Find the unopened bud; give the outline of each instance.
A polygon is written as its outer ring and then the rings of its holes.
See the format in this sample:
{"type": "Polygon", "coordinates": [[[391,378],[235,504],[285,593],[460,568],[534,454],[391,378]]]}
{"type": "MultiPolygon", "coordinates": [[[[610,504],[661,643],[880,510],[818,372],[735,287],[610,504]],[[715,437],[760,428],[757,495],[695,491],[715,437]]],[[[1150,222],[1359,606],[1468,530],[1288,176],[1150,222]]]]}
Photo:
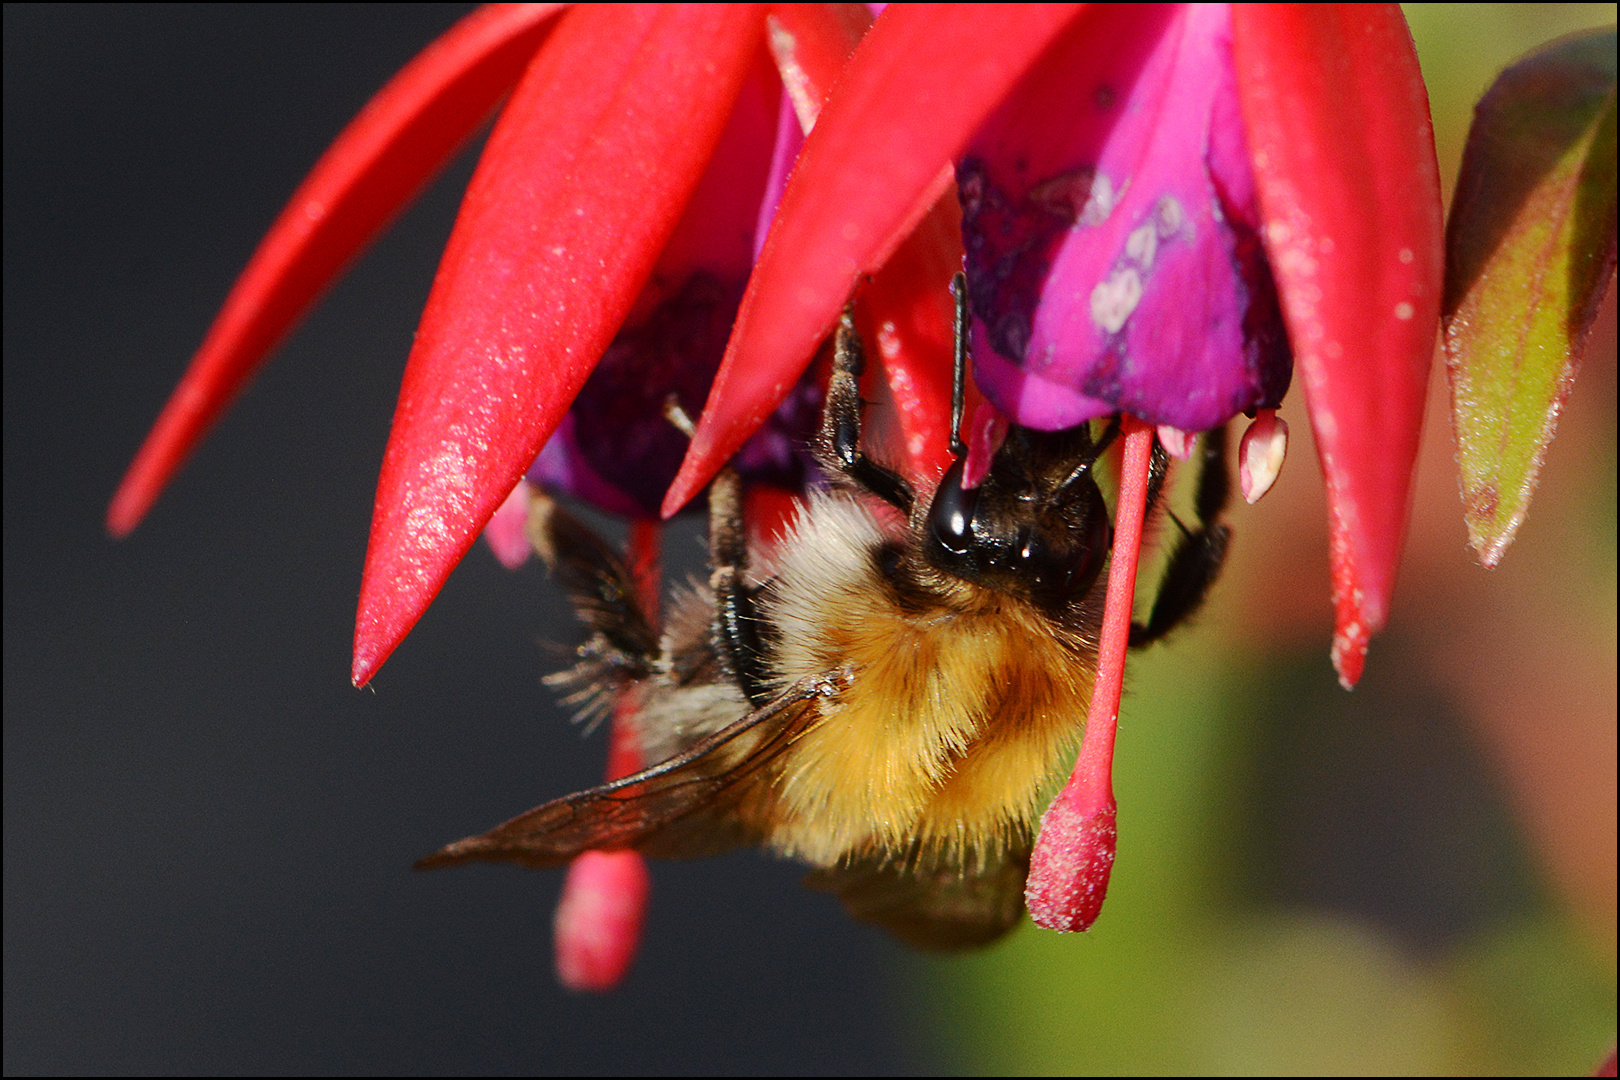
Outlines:
{"type": "Polygon", "coordinates": [[[1288,429],[1285,421],[1278,417],[1274,409],[1261,409],[1248,427],[1241,439],[1239,450],[1239,475],[1242,494],[1248,503],[1254,504],[1269,491],[1279,474],[1286,455],[1288,429]]]}

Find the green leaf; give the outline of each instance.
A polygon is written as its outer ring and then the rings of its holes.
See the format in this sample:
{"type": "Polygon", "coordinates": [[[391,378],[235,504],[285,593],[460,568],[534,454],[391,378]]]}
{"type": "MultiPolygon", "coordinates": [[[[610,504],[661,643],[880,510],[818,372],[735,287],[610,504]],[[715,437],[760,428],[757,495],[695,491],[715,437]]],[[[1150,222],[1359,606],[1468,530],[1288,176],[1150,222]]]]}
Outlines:
{"type": "Polygon", "coordinates": [[[1528,56],[1506,69],[1477,106],[1447,229],[1446,295],[1442,309],[1464,509],[1471,542],[1485,567],[1496,565],[1523,519],[1561,409],[1572,385],[1593,317],[1616,267],[1616,34],[1613,28],[1566,38],[1528,56]]]}

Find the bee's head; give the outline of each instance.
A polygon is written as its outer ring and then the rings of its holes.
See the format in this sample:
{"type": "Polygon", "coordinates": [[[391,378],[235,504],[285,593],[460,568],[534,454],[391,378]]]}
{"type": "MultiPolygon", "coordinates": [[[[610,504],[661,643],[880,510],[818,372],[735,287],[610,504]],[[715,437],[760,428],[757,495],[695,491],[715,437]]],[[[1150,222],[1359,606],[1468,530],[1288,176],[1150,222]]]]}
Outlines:
{"type": "Polygon", "coordinates": [[[1098,579],[1113,532],[1108,510],[1090,470],[1110,438],[1094,444],[1085,425],[1065,432],[1040,432],[1013,426],[979,486],[963,488],[964,461],[959,459],[946,472],[934,494],[923,528],[924,556],[933,567],[963,579],[1021,597],[1049,611],[1060,611],[1080,602],[1098,579]]]}

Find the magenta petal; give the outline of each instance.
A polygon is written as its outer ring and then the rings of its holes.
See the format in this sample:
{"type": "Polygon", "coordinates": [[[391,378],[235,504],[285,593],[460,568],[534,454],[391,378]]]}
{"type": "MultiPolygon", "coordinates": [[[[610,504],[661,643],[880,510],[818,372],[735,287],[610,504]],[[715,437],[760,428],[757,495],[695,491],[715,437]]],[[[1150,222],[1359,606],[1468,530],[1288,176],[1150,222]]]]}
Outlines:
{"type": "Polygon", "coordinates": [[[527,481],[538,487],[586,501],[609,513],[630,517],[638,516],[641,512],[635,500],[596,472],[578,445],[574,429],[574,415],[567,414],[526,474],[527,481]]]}
{"type": "Polygon", "coordinates": [[[775,216],[793,166],[803,145],[804,129],[795,111],[790,94],[783,93],[780,98],[775,142],[765,192],[758,209],[753,245],[753,259],[757,260],[775,216]]]}
{"type": "Polygon", "coordinates": [[[1226,5],[1165,6],[1101,6],[1091,10],[1045,54],[979,133],[958,173],[975,318],[975,354],[979,384],[999,407],[1020,424],[1047,429],[1064,427],[1118,410],[1191,432],[1215,427],[1237,413],[1280,403],[1292,368],[1272,281],[1257,234],[1259,214],[1238,108],[1231,54],[1230,10],[1226,5]]]}

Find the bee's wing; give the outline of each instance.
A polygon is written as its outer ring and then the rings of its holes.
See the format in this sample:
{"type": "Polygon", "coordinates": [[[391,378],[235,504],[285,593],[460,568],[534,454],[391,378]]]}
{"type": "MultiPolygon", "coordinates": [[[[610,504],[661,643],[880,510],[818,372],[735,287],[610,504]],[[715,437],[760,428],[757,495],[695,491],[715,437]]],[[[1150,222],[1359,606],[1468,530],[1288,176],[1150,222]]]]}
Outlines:
{"type": "Polygon", "coordinates": [[[834,692],[847,676],[842,674],[800,682],[774,700],[696,743],[678,756],[631,776],[543,804],[481,835],[460,840],[417,862],[417,869],[430,869],[473,861],[509,861],[533,868],[561,865],[586,850],[636,848],[655,855],[689,857],[715,853],[754,839],[740,823],[712,812],[728,808],[747,791],[748,781],[765,765],[800,738],[822,716],[818,699],[834,692]],[[735,756],[739,738],[754,733],[741,756],[735,756]]]}
{"type": "Polygon", "coordinates": [[[872,859],[815,871],[804,880],[807,886],[836,894],[853,918],[882,927],[912,947],[949,950],[989,944],[1009,931],[1025,913],[1024,892],[1030,857],[1028,845],[1019,845],[976,867],[918,867],[913,860],[872,859]]]}

